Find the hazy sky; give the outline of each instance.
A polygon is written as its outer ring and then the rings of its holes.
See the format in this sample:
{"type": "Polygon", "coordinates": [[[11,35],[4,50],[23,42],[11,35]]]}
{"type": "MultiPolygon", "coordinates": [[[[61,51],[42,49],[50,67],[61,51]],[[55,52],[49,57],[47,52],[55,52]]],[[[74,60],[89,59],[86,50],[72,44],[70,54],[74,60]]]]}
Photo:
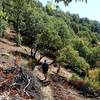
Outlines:
{"type": "MultiPolygon", "coordinates": [[[[71,13],[79,14],[81,18],[82,17],[88,17],[89,19],[96,20],[100,22],[100,11],[99,13],[100,9],[100,0],[86,0],[88,1],[87,4],[84,2],[77,2],[76,4],[75,0],[73,0],[73,2],[69,4],[69,5],[65,7],[63,3],[59,3],[60,8],[66,12],[67,11],[69,11],[71,13]]],[[[46,4],[48,0],[38,0],[40,1],[44,4],[42,5],[46,5],[46,4]]]]}

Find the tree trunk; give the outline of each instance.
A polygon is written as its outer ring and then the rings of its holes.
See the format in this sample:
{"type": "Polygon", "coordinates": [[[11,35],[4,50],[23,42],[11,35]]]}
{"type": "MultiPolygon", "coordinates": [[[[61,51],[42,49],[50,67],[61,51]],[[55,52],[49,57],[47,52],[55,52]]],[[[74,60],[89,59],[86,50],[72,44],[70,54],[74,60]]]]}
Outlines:
{"type": "Polygon", "coordinates": [[[35,61],[33,66],[32,67],[32,72],[34,70],[35,66],[40,64],[40,61],[44,56],[45,55],[41,56],[39,60],[37,60],[36,59],[34,56],[33,60],[34,58],[36,61],[35,61]]]}
{"type": "Polygon", "coordinates": [[[19,27],[18,22],[19,19],[17,15],[16,26],[16,31],[19,32],[18,25],[19,27]]]}
{"type": "Polygon", "coordinates": [[[33,48],[31,46],[31,58],[33,58],[33,48]]]}
{"type": "Polygon", "coordinates": [[[35,56],[36,58],[36,54],[38,50],[35,50],[35,51],[33,55],[33,56],[36,60],[35,56]]]}
{"type": "Polygon", "coordinates": [[[36,64],[40,64],[41,59],[46,55],[42,55],[44,56],[41,56],[39,60],[37,60],[36,64]]]}
{"type": "Polygon", "coordinates": [[[57,73],[61,72],[60,71],[61,66],[62,65],[58,64],[58,68],[57,73]]]}
{"type": "Polygon", "coordinates": [[[31,37],[31,58],[33,58],[33,55],[34,57],[35,59],[35,55],[34,56],[33,54],[33,45],[32,34],[31,37]]]}
{"type": "Polygon", "coordinates": [[[56,61],[55,59],[54,61],[49,64],[50,65],[54,64],[56,61]]]}
{"type": "Polygon", "coordinates": [[[4,12],[5,7],[4,4],[4,0],[3,0],[2,5],[2,11],[4,12]]]}

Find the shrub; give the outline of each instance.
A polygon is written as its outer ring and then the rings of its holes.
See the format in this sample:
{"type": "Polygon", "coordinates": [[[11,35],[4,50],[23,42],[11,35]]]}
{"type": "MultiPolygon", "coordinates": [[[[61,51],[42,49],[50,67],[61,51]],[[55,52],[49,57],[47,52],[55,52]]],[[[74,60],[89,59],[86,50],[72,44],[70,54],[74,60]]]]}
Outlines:
{"type": "Polygon", "coordinates": [[[23,38],[22,37],[20,34],[17,34],[15,38],[15,40],[17,44],[17,46],[21,46],[23,38]]]}
{"type": "Polygon", "coordinates": [[[4,37],[5,33],[5,30],[7,26],[7,21],[2,18],[6,18],[5,15],[6,17],[6,13],[3,13],[1,10],[0,13],[0,37],[4,37]]]}
{"type": "Polygon", "coordinates": [[[7,22],[3,20],[0,20],[0,37],[4,37],[5,33],[5,30],[7,26],[7,22]]]}

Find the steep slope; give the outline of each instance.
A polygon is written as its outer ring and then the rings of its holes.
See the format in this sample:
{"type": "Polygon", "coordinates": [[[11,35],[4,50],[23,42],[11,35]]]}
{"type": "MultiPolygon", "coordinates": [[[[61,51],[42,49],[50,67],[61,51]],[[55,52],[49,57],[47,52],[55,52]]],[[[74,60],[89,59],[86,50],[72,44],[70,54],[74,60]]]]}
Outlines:
{"type": "MultiPolygon", "coordinates": [[[[41,70],[41,66],[36,66],[32,73],[32,70],[31,72],[27,65],[28,59],[22,56],[21,65],[23,69],[24,73],[25,74],[29,76],[33,81],[31,81],[31,86],[33,86],[32,88],[28,87],[28,91],[32,91],[28,93],[31,95],[31,99],[30,96],[25,93],[24,95],[24,90],[27,85],[29,85],[30,81],[23,87],[21,84],[21,88],[16,91],[17,90],[13,90],[8,87],[5,87],[7,88],[3,90],[3,93],[1,90],[0,95],[0,100],[5,100],[3,99],[11,100],[12,96],[14,98],[16,95],[16,100],[95,100],[95,98],[86,98],[78,93],[81,92],[76,90],[76,89],[70,87],[67,80],[71,78],[72,76],[72,72],[67,72],[69,71],[62,67],[59,73],[60,74],[56,74],[57,68],[53,66],[54,65],[49,66],[49,70],[48,77],[50,82],[49,83],[51,84],[47,84],[45,85],[42,81],[44,78],[43,74],[41,70]],[[36,90],[38,94],[34,96],[33,97],[34,90],[36,90]],[[36,88],[37,86],[37,91],[36,89],[36,88]],[[39,99],[37,98],[40,97],[39,99]],[[25,67],[26,65],[26,69],[25,67]],[[35,86],[35,89],[34,88],[35,86]]],[[[20,52],[21,54],[28,55],[30,52],[30,48],[22,46],[21,47],[17,47],[15,43],[8,40],[9,39],[4,39],[0,38],[0,64],[3,60],[4,61],[11,64],[12,67],[13,65],[13,60],[15,56],[14,52],[20,52]]],[[[43,62],[45,58],[46,59],[49,63],[53,61],[49,58],[45,57],[40,61],[43,62]]],[[[8,84],[9,81],[3,80],[7,82],[7,84],[9,87],[14,82],[10,81],[9,85],[8,84]]],[[[13,76],[12,77],[12,79],[10,75],[11,80],[14,80],[14,77],[18,74],[13,75],[14,74],[9,74],[13,76]]],[[[0,80],[4,78],[0,76],[0,80]]],[[[0,82],[0,84],[2,83],[4,82],[0,82]]],[[[30,78],[26,78],[29,79],[31,79],[30,78]]]]}

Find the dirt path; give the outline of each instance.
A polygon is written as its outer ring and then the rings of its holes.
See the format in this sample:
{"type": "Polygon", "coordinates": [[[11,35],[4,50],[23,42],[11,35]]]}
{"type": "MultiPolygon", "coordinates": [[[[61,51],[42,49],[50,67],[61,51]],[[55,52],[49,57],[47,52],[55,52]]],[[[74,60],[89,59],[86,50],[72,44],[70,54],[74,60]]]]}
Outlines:
{"type": "MultiPolygon", "coordinates": [[[[46,86],[42,86],[41,89],[43,96],[44,99],[42,100],[54,100],[52,93],[52,89],[51,89],[50,85],[46,86]]],[[[43,74],[38,70],[37,66],[36,66],[33,72],[40,80],[43,80],[44,78],[43,74]]]]}
{"type": "MultiPolygon", "coordinates": [[[[49,74],[48,76],[50,81],[50,85],[46,86],[42,86],[41,89],[43,96],[44,97],[43,100],[93,100],[91,99],[86,99],[78,93],[79,92],[74,89],[71,89],[68,85],[67,81],[66,80],[63,76],[63,75],[64,74],[60,74],[63,73],[63,70],[65,69],[61,68],[61,71],[62,72],[58,74],[60,75],[56,74],[55,75],[56,68],[53,70],[49,69],[49,74]]],[[[42,73],[40,69],[39,71],[40,66],[36,66],[34,70],[33,71],[34,74],[41,80],[45,79],[44,78],[43,74],[42,73]]],[[[65,73],[70,74],[66,72],[68,71],[64,71],[65,73]]],[[[71,74],[70,75],[71,77],[71,74]]],[[[66,77],[67,79],[67,76],[66,77]]]]}
{"type": "MultiPolygon", "coordinates": [[[[43,92],[44,100],[60,100],[60,99],[55,99],[54,91],[53,91],[54,90],[54,87],[57,87],[57,86],[54,85],[52,82],[51,84],[45,87],[43,87],[41,88],[42,92],[43,92]],[[53,87],[53,88],[52,87],[53,87]]],[[[68,79],[72,77],[72,74],[66,71],[64,68],[61,68],[59,74],[58,75],[66,78],[68,78],[68,79]]],[[[56,73],[58,68],[54,67],[53,65],[49,66],[49,70],[48,73],[49,74],[48,77],[50,81],[52,81],[52,79],[50,79],[50,75],[55,75],[56,72],[56,73]]],[[[44,76],[41,71],[38,70],[38,68],[40,68],[41,66],[36,66],[34,70],[33,73],[35,72],[37,77],[39,77],[39,79],[43,80],[44,79],[44,76]]],[[[41,62],[43,62],[44,60],[47,60],[48,63],[51,63],[53,60],[50,59],[46,57],[43,57],[43,59],[41,59],[41,62]]],[[[65,95],[66,92],[63,92],[61,94],[64,94],[65,95]]],[[[62,91],[64,91],[64,88],[62,88],[62,91]]],[[[58,95],[58,98],[61,97],[58,95]]],[[[58,91],[58,90],[55,90],[55,91],[58,91]]],[[[58,82],[59,83],[59,82],[58,82]]],[[[61,86],[61,85],[60,86],[61,86]]],[[[58,87],[59,88],[59,87],[58,87]]],[[[61,100],[62,100],[62,99],[61,100]]]]}
{"type": "Polygon", "coordinates": [[[0,50],[4,50],[5,51],[6,50],[8,52],[12,51],[12,52],[16,51],[24,53],[30,53],[27,51],[30,51],[30,48],[24,46],[18,47],[17,48],[16,43],[12,42],[8,41],[10,40],[0,38],[0,50]]]}
{"type": "MultiPolygon", "coordinates": [[[[68,86],[68,84],[67,80],[71,78],[72,77],[72,73],[68,72],[65,68],[62,67],[59,73],[60,74],[56,74],[57,68],[52,65],[53,66],[49,66],[48,77],[50,81],[50,85],[49,85],[45,87],[46,86],[41,87],[41,89],[44,99],[42,100],[94,100],[96,99],[86,98],[83,96],[78,93],[80,92],[68,86]]],[[[41,81],[42,79],[43,81],[44,77],[41,70],[40,69],[41,66],[36,66],[33,72],[41,81]]],[[[45,57],[40,61],[43,62],[45,58],[50,64],[52,61],[52,60],[46,57],[45,57]]]]}

